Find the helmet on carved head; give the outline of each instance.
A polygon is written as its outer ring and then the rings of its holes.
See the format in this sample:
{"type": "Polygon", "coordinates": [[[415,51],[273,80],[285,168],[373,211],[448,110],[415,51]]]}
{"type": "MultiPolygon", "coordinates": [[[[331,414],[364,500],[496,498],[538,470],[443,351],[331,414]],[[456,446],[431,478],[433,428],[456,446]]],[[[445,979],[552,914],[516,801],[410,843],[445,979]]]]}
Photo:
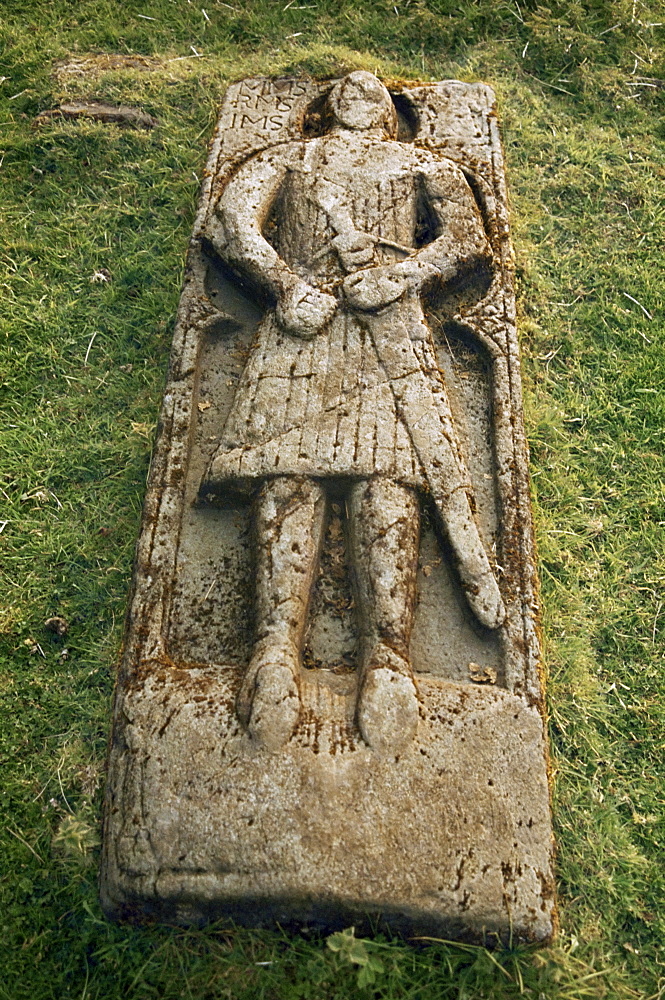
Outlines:
{"type": "Polygon", "coordinates": [[[332,90],[329,96],[329,106],[337,123],[350,130],[364,131],[381,127],[392,139],[397,135],[397,116],[390,94],[376,76],[366,71],[354,71],[340,80],[332,90]]]}

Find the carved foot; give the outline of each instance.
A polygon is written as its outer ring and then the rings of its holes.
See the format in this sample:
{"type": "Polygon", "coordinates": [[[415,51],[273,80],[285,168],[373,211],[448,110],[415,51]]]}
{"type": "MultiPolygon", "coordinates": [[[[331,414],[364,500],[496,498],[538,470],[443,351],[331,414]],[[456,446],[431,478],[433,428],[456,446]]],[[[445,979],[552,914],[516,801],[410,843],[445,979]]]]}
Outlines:
{"type": "Polygon", "coordinates": [[[237,698],[237,714],[256,744],[270,750],[278,750],[289,740],[298,722],[301,707],[298,678],[299,670],[299,657],[297,649],[289,643],[277,643],[273,642],[261,645],[256,649],[246,673],[237,698]]]}
{"type": "Polygon", "coordinates": [[[418,705],[416,688],[408,661],[380,642],[372,651],[366,661],[358,700],[357,721],[364,740],[370,747],[386,754],[396,754],[412,740],[416,731],[418,719],[418,705]]]}

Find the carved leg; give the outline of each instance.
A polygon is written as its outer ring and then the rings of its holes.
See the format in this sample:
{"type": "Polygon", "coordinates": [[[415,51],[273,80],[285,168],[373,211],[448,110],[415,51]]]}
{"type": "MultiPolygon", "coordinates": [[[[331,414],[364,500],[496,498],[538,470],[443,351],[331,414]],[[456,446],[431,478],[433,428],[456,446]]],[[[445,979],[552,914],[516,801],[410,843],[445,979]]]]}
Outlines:
{"type": "Polygon", "coordinates": [[[389,480],[377,478],[354,485],[349,496],[350,545],[358,602],[362,660],[358,691],[357,719],[363,738],[370,746],[387,753],[397,753],[415,734],[418,717],[417,693],[409,660],[409,642],[414,619],[420,523],[419,503],[414,491],[389,480]]]}
{"type": "Polygon", "coordinates": [[[289,739],[297,723],[300,711],[299,679],[300,659],[309,606],[323,535],[325,512],[325,495],[320,485],[312,480],[293,477],[282,477],[266,481],[256,501],[254,514],[256,558],[256,642],[252,658],[238,695],[237,708],[239,717],[255,741],[269,749],[277,749],[289,739]]]}

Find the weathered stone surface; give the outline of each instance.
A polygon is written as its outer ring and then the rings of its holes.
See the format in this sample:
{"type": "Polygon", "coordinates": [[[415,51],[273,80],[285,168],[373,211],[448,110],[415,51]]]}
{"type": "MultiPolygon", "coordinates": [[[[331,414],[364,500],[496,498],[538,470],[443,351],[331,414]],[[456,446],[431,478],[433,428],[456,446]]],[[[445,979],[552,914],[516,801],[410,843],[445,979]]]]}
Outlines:
{"type": "Polygon", "coordinates": [[[246,80],[229,88],[212,148],[189,260],[138,552],[132,602],[116,698],[105,823],[102,900],[108,914],[199,921],[225,913],[250,923],[275,921],[335,927],[373,912],[400,928],[480,938],[486,932],[545,941],[553,929],[551,844],[532,538],[502,159],[491,90],[454,81],[388,93],[370,73],[355,73],[334,84],[295,80],[246,80]]]}

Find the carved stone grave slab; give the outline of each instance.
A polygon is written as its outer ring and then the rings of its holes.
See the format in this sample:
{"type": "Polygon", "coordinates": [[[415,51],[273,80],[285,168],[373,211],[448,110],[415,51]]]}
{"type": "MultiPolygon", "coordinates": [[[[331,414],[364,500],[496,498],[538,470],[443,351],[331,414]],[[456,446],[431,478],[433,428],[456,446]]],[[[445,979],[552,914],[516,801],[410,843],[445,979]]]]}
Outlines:
{"type": "Polygon", "coordinates": [[[399,931],[547,941],[554,929],[552,849],[538,645],[536,583],[503,164],[493,93],[484,85],[448,81],[389,92],[373,75],[358,71],[338,81],[248,79],[228,88],[210,155],[190,251],[141,532],[115,705],[105,817],[101,899],[108,916],[197,923],[226,914],[241,922],[336,928],[377,914],[399,931]]]}

